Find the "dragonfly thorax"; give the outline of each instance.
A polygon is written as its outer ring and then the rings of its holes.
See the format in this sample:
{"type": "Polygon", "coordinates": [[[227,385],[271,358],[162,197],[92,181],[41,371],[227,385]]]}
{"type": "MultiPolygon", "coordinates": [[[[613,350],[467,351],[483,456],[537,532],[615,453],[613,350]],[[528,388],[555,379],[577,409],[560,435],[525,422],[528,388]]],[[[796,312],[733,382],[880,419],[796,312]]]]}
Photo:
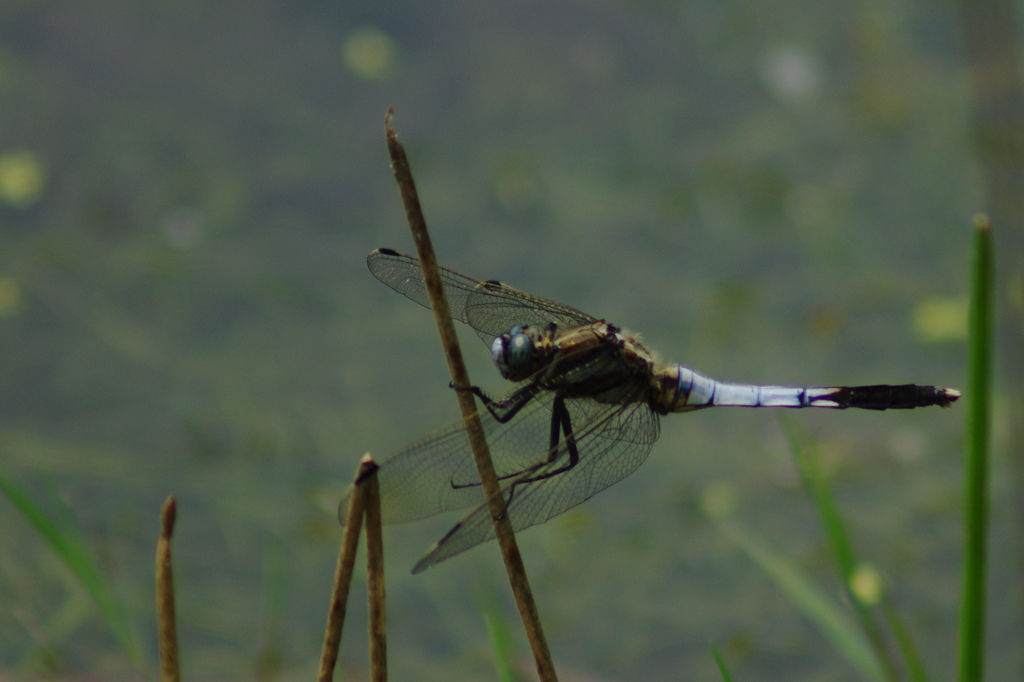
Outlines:
{"type": "Polygon", "coordinates": [[[601,320],[588,324],[563,329],[555,323],[544,325],[517,325],[493,340],[491,346],[492,358],[504,378],[513,381],[531,381],[536,389],[557,392],[565,398],[585,398],[604,403],[618,403],[643,401],[655,397],[661,386],[653,377],[654,362],[648,351],[632,335],[601,320]]]}

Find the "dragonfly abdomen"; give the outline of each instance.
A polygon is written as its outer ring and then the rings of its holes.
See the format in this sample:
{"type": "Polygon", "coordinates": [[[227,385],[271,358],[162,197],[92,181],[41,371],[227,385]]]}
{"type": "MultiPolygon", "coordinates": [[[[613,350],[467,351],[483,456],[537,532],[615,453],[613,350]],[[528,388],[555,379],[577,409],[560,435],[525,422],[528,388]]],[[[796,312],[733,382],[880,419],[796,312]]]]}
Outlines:
{"type": "Polygon", "coordinates": [[[813,407],[836,409],[856,408],[877,410],[896,409],[909,409],[934,405],[948,407],[961,396],[958,390],[930,386],[908,385],[878,385],[847,387],[791,387],[725,383],[709,378],[678,364],[668,372],[669,376],[675,373],[675,381],[664,382],[661,396],[662,408],[667,412],[683,412],[718,406],[806,408],[813,407]]]}

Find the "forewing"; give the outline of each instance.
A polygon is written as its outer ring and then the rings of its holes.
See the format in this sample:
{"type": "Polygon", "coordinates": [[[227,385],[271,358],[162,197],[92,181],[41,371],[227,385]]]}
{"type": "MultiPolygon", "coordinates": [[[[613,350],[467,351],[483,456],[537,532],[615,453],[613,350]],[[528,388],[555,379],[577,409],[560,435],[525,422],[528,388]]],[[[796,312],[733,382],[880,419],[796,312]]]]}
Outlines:
{"type": "MultiPolygon", "coordinates": [[[[509,480],[503,486],[509,516],[514,529],[518,531],[543,522],[581,503],[632,473],[646,458],[659,434],[659,419],[646,401],[640,401],[622,405],[608,405],[585,399],[567,401],[572,419],[580,460],[572,469],[532,482],[509,480]]],[[[414,574],[496,536],[487,505],[482,501],[477,508],[445,536],[414,568],[414,574]]],[[[569,456],[565,444],[560,442],[558,458],[540,469],[520,477],[536,479],[564,464],[569,456]]]]}
{"type": "MultiPolygon", "coordinates": [[[[470,325],[486,343],[518,324],[543,325],[553,322],[564,328],[593,323],[595,318],[564,304],[524,292],[497,281],[485,281],[470,277],[441,266],[440,272],[450,311],[453,318],[470,325]]],[[[377,249],[368,255],[367,262],[370,271],[377,279],[411,300],[425,307],[430,307],[419,260],[415,257],[388,249],[377,249]]]]}

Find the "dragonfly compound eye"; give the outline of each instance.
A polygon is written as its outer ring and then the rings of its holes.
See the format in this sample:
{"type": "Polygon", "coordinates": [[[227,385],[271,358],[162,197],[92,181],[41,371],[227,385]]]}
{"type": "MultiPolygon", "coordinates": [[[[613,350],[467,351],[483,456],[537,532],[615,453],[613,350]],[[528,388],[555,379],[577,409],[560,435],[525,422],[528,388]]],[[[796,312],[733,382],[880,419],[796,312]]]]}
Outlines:
{"type": "Polygon", "coordinates": [[[522,326],[516,326],[507,333],[494,339],[491,347],[492,357],[504,378],[514,381],[519,381],[525,379],[535,371],[534,346],[533,342],[529,335],[522,330],[522,326]]]}

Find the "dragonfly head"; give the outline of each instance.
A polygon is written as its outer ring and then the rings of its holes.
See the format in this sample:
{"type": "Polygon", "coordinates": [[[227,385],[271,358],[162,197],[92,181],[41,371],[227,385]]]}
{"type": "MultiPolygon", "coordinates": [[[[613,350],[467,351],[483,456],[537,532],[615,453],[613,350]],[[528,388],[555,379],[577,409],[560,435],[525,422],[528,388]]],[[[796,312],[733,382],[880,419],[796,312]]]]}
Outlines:
{"type": "Polygon", "coordinates": [[[504,378],[513,381],[521,381],[526,379],[537,370],[537,350],[533,335],[528,327],[524,325],[516,325],[507,332],[493,339],[491,346],[492,358],[504,378]]]}

